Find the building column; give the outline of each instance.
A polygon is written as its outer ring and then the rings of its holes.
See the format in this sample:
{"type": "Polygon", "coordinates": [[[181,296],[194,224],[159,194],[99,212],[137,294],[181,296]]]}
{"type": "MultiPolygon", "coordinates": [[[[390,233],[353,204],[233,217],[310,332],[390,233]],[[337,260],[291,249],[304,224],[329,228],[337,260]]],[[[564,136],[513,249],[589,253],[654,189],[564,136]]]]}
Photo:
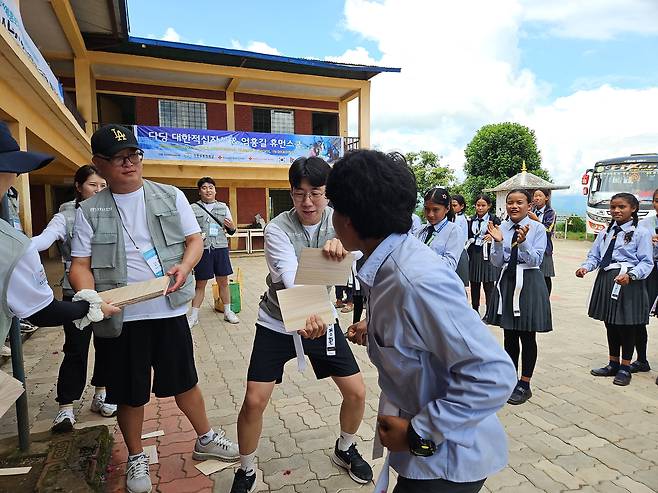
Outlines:
{"type": "Polygon", "coordinates": [[[339,101],[339,136],[344,138],[348,136],[348,101],[339,101]]]}
{"type": "Polygon", "coordinates": [[[76,101],[77,107],[80,114],[85,121],[85,130],[88,135],[93,134],[93,106],[94,108],[93,95],[95,92],[92,88],[92,80],[90,63],[87,59],[75,58],[74,62],[76,101]]]}
{"type": "MultiPolygon", "coordinates": [[[[229,208],[235,224],[237,229],[239,227],[238,222],[238,215],[237,192],[237,188],[234,186],[229,186],[229,208]]],[[[230,245],[232,250],[238,249],[238,238],[230,238],[230,245]]]]}
{"type": "MultiPolygon", "coordinates": [[[[19,195],[19,217],[24,231],[27,236],[32,236],[32,227],[31,204],[30,193],[29,174],[25,173],[17,177],[15,187],[19,195]]],[[[22,151],[27,151],[27,130],[25,125],[19,122],[11,122],[9,125],[10,131],[22,151]]]]}
{"type": "Polygon", "coordinates": [[[227,120],[227,130],[231,131],[235,131],[235,112],[234,95],[234,91],[226,91],[226,98],[227,120]]]}
{"type": "Polygon", "coordinates": [[[359,139],[359,149],[366,149],[370,148],[370,81],[367,81],[359,91],[359,117],[358,121],[359,139]]]}

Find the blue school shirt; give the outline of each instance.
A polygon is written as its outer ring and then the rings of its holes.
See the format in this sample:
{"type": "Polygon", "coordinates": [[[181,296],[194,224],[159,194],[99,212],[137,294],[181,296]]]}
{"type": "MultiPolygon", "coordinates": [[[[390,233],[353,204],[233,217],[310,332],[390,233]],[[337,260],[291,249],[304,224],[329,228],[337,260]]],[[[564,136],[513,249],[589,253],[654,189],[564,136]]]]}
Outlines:
{"type": "Polygon", "coordinates": [[[469,226],[468,221],[464,213],[460,213],[462,214],[457,214],[455,217],[455,224],[456,224],[462,229],[465,236],[468,237],[468,228],[469,226]]]}
{"type": "MultiPolygon", "coordinates": [[[[517,223],[521,226],[530,225],[525,241],[518,245],[518,264],[526,264],[532,267],[539,267],[542,262],[546,248],[547,243],[546,232],[542,223],[532,220],[527,216],[517,223]]],[[[494,241],[491,251],[490,259],[491,263],[498,267],[502,267],[510,259],[512,239],[515,231],[513,220],[507,219],[499,226],[503,235],[503,242],[498,242],[494,241]]]]}
{"type": "MultiPolygon", "coordinates": [[[[645,227],[635,227],[631,220],[621,225],[622,231],[617,235],[612,256],[612,263],[628,263],[632,265],[628,270],[636,275],[638,279],[646,279],[653,268],[653,249],[650,230],[645,227]]],[[[590,272],[596,269],[599,265],[613,237],[613,229],[608,233],[607,228],[599,232],[592,247],[589,252],[585,261],[582,266],[590,272]]]]}
{"type": "Polygon", "coordinates": [[[368,353],[379,374],[379,385],[386,398],[400,410],[400,415],[411,420],[415,431],[422,437],[433,440],[437,445],[437,453],[427,458],[417,457],[406,451],[390,453],[390,465],[403,477],[413,479],[444,479],[457,482],[467,482],[481,480],[504,468],[507,463],[507,444],[505,432],[495,413],[506,403],[517,381],[516,371],[510,359],[462,295],[464,283],[444,262],[436,262],[434,254],[413,236],[392,234],[383,241],[368,258],[358,274],[368,300],[367,321],[368,353]]]}
{"type": "Polygon", "coordinates": [[[546,204],[543,208],[534,210],[534,213],[538,216],[538,220],[544,225],[546,232],[547,239],[547,243],[545,253],[547,255],[552,255],[553,251],[553,244],[552,239],[556,222],[556,214],[554,210],[546,204]]]}
{"type": "MultiPolygon", "coordinates": [[[[651,237],[658,234],[657,230],[658,226],[658,217],[654,215],[648,216],[641,220],[638,225],[638,228],[647,229],[650,233],[651,237]]],[[[658,245],[653,244],[652,240],[653,253],[654,265],[658,260],[658,245]]]]}
{"type": "Polygon", "coordinates": [[[434,236],[428,246],[455,271],[460,258],[464,249],[465,243],[467,238],[461,228],[456,224],[445,219],[433,226],[430,223],[423,226],[416,235],[418,239],[424,243],[429,233],[434,236]]]}

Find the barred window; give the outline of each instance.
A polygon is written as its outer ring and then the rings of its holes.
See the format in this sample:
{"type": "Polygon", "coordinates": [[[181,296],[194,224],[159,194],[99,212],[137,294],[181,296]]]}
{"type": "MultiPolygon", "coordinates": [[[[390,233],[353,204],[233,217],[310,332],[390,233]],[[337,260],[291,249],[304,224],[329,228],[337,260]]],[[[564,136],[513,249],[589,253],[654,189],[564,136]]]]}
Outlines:
{"type": "Polygon", "coordinates": [[[207,119],[206,104],[201,102],[174,100],[159,100],[159,118],[160,126],[166,127],[207,129],[207,119]]]}
{"type": "Polygon", "coordinates": [[[294,134],[295,130],[294,119],[294,110],[289,110],[253,108],[253,132],[271,133],[294,134]]]}

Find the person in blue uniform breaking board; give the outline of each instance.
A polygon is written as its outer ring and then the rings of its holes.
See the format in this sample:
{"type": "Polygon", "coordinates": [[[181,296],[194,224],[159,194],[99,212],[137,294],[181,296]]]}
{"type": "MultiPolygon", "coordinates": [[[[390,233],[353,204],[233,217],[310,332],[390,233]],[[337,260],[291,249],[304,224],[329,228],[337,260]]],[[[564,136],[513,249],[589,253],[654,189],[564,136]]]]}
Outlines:
{"type": "Polygon", "coordinates": [[[588,314],[591,318],[605,322],[610,360],[606,366],[591,370],[591,374],[598,377],[614,377],[613,384],[623,386],[631,383],[631,370],[630,365],[635,346],[636,334],[649,323],[649,300],[645,286],[645,281],[654,267],[651,234],[646,228],[638,228],[638,218],[639,202],[633,194],[625,193],[617,193],[610,199],[610,212],[612,220],[607,228],[599,233],[585,261],[575,274],[581,278],[590,272],[598,268],[597,276],[591,293],[588,314]]]}
{"type": "Polygon", "coordinates": [[[334,207],[333,225],[345,248],[361,250],[367,258],[357,274],[368,299],[366,320],[350,327],[347,333],[352,342],[367,345],[369,357],[378,370],[382,397],[378,416],[377,437],[390,452],[374,491],[387,491],[389,463],[398,474],[394,493],[430,493],[449,492],[472,493],[480,491],[487,477],[504,468],[507,462],[507,449],[505,432],[495,413],[504,405],[516,382],[514,366],[463,296],[454,296],[454,292],[463,290],[463,283],[446,262],[437,262],[435,254],[406,232],[411,228],[411,214],[416,202],[416,182],[410,170],[377,151],[361,150],[349,153],[335,164],[329,176],[326,192],[334,207]],[[372,208],[374,201],[383,209],[372,208]]]}

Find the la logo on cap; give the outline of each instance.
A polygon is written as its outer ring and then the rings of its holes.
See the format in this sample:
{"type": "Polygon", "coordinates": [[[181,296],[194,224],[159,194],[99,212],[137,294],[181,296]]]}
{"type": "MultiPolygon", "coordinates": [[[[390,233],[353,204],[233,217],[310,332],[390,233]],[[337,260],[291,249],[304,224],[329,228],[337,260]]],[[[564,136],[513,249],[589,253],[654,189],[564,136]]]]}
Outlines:
{"type": "Polygon", "coordinates": [[[115,128],[110,128],[113,133],[116,141],[120,142],[121,141],[126,141],[127,139],[125,133],[120,130],[115,128]]]}

